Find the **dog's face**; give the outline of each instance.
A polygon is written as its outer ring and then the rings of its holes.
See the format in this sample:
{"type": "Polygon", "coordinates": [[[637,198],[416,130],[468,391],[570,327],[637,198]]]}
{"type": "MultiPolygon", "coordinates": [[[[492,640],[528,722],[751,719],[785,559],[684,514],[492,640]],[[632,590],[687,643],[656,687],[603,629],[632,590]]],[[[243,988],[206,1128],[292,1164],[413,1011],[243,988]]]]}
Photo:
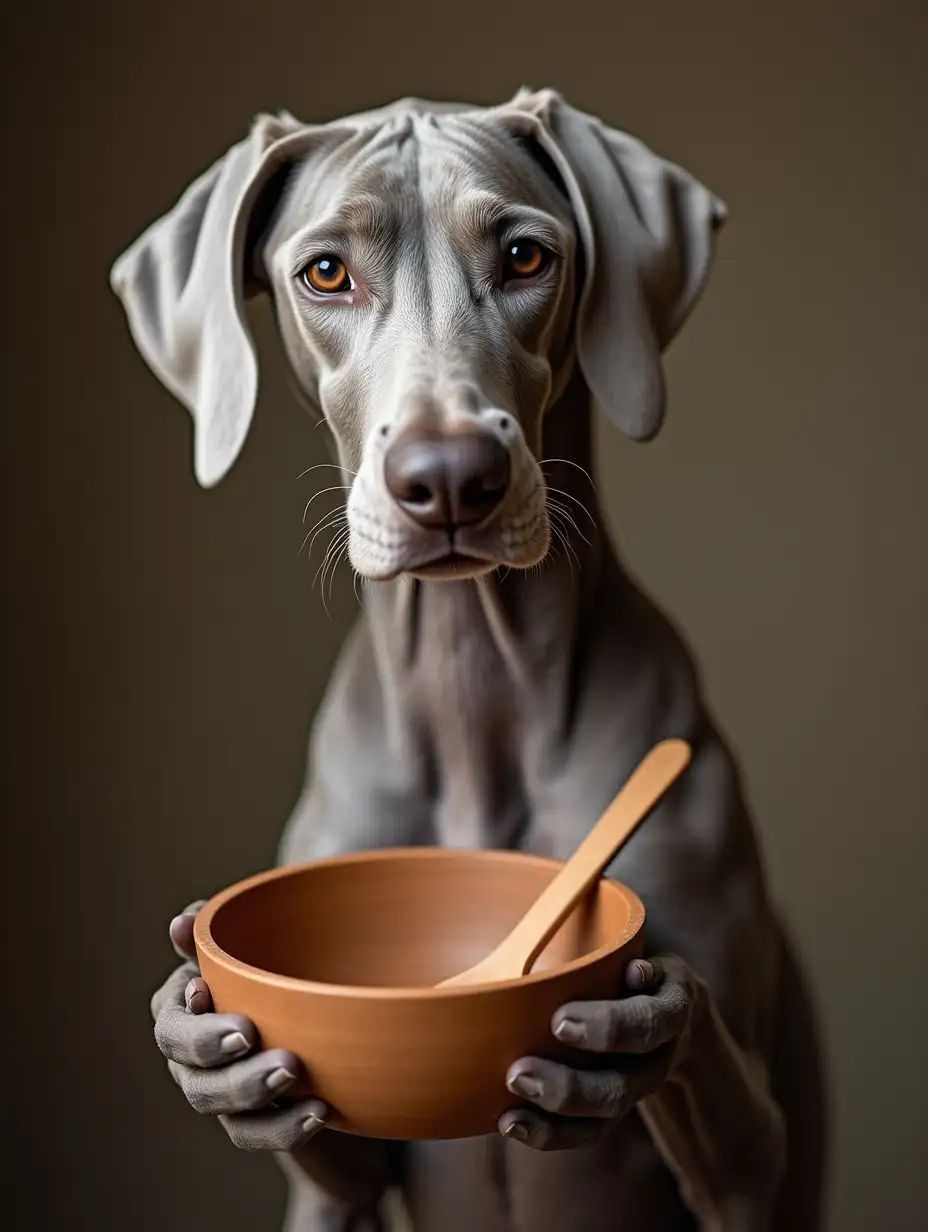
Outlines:
{"type": "Polygon", "coordinates": [[[700,292],[723,207],[700,184],[637,142],[574,110],[550,93],[523,93],[503,108],[472,109],[407,102],[335,124],[309,128],[287,116],[259,119],[248,138],[211,169],[116,264],[112,283],[125,302],[133,335],[152,368],[195,415],[197,475],[205,485],[221,479],[241,447],[253,409],[258,377],[242,301],[248,290],[270,290],[286,352],[301,389],[331,428],[349,485],[349,557],[359,574],[381,581],[405,572],[426,579],[463,578],[505,566],[529,568],[545,557],[550,539],[541,452],[543,420],[575,362],[611,418],[633,437],[648,438],[658,429],[664,405],[660,355],[700,292]]]}
{"type": "Polygon", "coordinates": [[[401,113],[357,143],[346,160],[343,149],[307,159],[297,170],[264,246],[263,263],[273,290],[282,338],[300,384],[322,411],[336,439],[341,463],[352,480],[347,508],[350,558],[359,574],[383,580],[405,571],[425,577],[463,577],[505,565],[521,569],[538,563],[548,550],[549,534],[541,462],[542,418],[568,356],[575,296],[575,229],[568,201],[523,145],[489,120],[401,113]]]}

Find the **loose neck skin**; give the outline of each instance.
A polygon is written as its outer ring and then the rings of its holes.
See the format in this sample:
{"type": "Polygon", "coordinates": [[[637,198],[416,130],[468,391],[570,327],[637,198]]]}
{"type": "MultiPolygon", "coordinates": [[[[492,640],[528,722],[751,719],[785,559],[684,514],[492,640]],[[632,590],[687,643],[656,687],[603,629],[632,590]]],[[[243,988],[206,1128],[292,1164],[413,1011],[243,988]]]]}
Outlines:
{"type": "Polygon", "coordinates": [[[439,840],[455,845],[510,844],[531,810],[526,783],[537,777],[534,766],[569,736],[580,655],[585,651],[585,627],[607,580],[615,577],[616,559],[603,527],[592,478],[590,395],[578,374],[546,416],[542,456],[552,522],[552,548],[542,565],[530,571],[500,570],[481,579],[425,583],[406,578],[366,588],[365,603],[388,722],[402,738],[424,741],[435,769],[439,840]]]}
{"type": "Polygon", "coordinates": [[[365,588],[365,609],[374,634],[378,666],[385,685],[418,669],[425,654],[443,652],[451,658],[475,640],[492,647],[507,688],[526,692],[528,701],[550,669],[574,656],[574,634],[580,619],[617,561],[603,525],[592,473],[592,431],[590,396],[583,380],[577,375],[545,418],[542,468],[548,488],[552,539],[548,557],[533,570],[501,570],[474,580],[421,582],[405,577],[365,588]]]}

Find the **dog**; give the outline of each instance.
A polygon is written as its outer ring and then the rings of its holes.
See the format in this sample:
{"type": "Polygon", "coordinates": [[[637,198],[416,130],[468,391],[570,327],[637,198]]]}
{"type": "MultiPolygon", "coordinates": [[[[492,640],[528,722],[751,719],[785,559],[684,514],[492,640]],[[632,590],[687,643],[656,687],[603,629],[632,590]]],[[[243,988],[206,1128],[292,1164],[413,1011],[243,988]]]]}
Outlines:
{"type": "Polygon", "coordinates": [[[591,402],[633,440],[653,438],[665,413],[662,355],[702,293],[726,211],[721,201],[688,172],[549,91],[522,90],[506,105],[486,108],[411,99],[330,123],[304,125],[288,114],[259,116],[244,139],[225,154],[117,260],[110,278],[141,356],[194,419],[194,472],[204,487],[220,482],[241,451],[257,399],[257,363],[245,313],[248,296],[269,292],[295,388],[328,429],[347,494],[340,540],[365,588],[365,614],[348,639],[313,730],[306,786],[281,842],[284,863],[391,844],[514,847],[566,859],[651,745],[673,735],[693,745],[693,764],[608,871],[637,890],[647,906],[649,955],[629,965],[613,1001],[563,1006],[550,1025],[554,1035],[596,1055],[583,1073],[540,1058],[515,1058],[506,1079],[514,1104],[490,1139],[391,1145],[324,1131],[328,1110],[317,1100],[286,1100],[299,1068],[292,1054],[260,1050],[252,1023],[214,1010],[191,947],[195,904],[169,926],[182,963],[152,999],[156,1039],[175,1079],[197,1112],[218,1117],[236,1147],[278,1152],[289,1182],[288,1232],[386,1228],[388,1195],[400,1192],[415,1232],[597,1232],[614,1229],[810,1232],[821,1227],[826,1134],[824,1082],[811,1000],[769,896],[737,765],[707,711],[683,637],[619,565],[592,484],[591,402]]]}

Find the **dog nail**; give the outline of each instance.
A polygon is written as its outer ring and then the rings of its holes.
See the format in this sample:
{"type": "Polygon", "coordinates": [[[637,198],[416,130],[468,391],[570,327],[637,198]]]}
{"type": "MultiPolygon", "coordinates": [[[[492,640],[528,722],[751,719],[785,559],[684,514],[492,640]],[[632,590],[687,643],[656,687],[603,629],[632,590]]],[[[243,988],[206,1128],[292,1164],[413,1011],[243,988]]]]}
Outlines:
{"type": "Polygon", "coordinates": [[[314,1115],[311,1115],[304,1120],[301,1127],[305,1137],[312,1137],[324,1127],[325,1122],[320,1118],[314,1115]]]}
{"type": "Polygon", "coordinates": [[[297,1076],[282,1066],[270,1072],[265,1079],[265,1085],[271,1091],[278,1091],[291,1084],[297,1076]]]}
{"type": "Polygon", "coordinates": [[[244,1035],[239,1031],[228,1033],[221,1041],[220,1047],[223,1054],[230,1057],[235,1056],[247,1051],[249,1047],[248,1042],[244,1035]]]}
{"type": "Polygon", "coordinates": [[[193,995],[187,1006],[189,1012],[198,1015],[205,1013],[211,1008],[209,994],[203,990],[198,990],[193,995]]]}
{"type": "Polygon", "coordinates": [[[635,969],[641,984],[648,984],[654,979],[654,970],[651,964],[646,961],[637,961],[635,964],[635,969]]]}
{"type": "Polygon", "coordinates": [[[535,1078],[528,1074],[518,1074],[510,1081],[509,1088],[512,1093],[528,1099],[538,1099],[542,1093],[542,1084],[535,1078]]]}
{"type": "Polygon", "coordinates": [[[199,987],[196,980],[191,980],[186,987],[184,995],[186,1012],[196,1015],[204,1013],[210,1008],[210,1000],[208,992],[204,988],[199,987]]]}
{"type": "Polygon", "coordinates": [[[557,1026],[554,1033],[560,1041],[570,1044],[581,1044],[586,1038],[587,1032],[584,1024],[574,1019],[565,1018],[557,1026]]]}
{"type": "Polygon", "coordinates": [[[523,1122],[515,1121],[510,1124],[502,1131],[504,1135],[519,1141],[526,1141],[528,1137],[528,1128],[523,1122]]]}

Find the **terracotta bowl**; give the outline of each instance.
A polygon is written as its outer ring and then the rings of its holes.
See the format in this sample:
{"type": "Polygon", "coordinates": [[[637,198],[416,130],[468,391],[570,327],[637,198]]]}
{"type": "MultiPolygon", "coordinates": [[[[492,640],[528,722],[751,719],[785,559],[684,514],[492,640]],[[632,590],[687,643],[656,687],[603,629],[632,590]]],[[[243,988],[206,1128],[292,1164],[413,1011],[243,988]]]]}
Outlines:
{"type": "Polygon", "coordinates": [[[590,1065],[593,1057],[564,1047],[551,1035],[551,1015],[566,1001],[616,996],[625,964],[642,952],[644,909],[639,899],[622,884],[605,880],[563,926],[527,976],[507,983],[436,990],[434,984],[476,963],[504,937],[559,869],[557,862],[517,852],[418,848],[364,852],[263,873],[217,894],[196,918],[195,939],[201,968],[218,1011],[242,1013],[256,1023],[264,1048],[290,1048],[304,1064],[308,1081],[298,1094],[313,1092],[333,1109],[335,1129],[378,1138],[412,1140],[468,1137],[495,1132],[498,1116],[519,1102],[504,1087],[508,1065],[525,1054],[590,1065]]]}

